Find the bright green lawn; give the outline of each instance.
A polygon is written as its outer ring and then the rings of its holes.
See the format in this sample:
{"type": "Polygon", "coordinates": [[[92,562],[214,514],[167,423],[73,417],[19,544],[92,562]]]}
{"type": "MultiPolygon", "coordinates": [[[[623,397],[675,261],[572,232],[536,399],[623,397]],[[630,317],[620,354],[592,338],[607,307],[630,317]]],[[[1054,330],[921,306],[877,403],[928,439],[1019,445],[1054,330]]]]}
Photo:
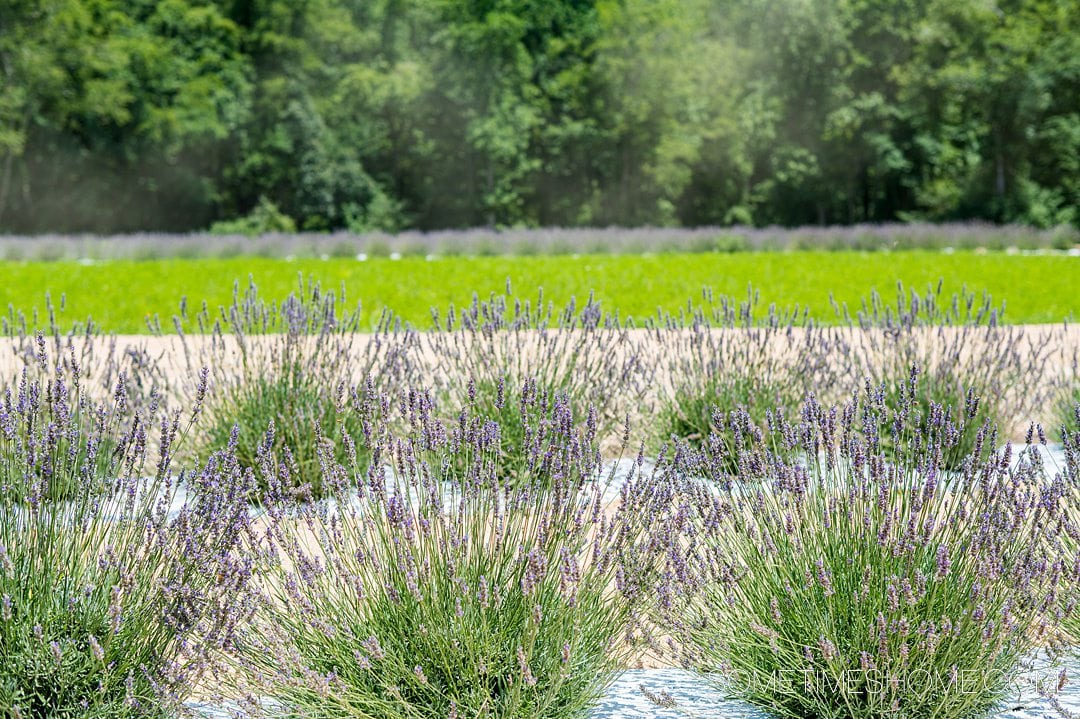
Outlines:
{"type": "Polygon", "coordinates": [[[336,290],[344,281],[350,301],[361,300],[366,311],[388,306],[418,326],[428,327],[431,306],[468,303],[475,291],[483,297],[503,290],[509,276],[516,296],[530,299],[541,286],[547,297],[561,304],[575,294],[582,301],[592,289],[604,307],[639,319],[654,314],[658,307],[674,310],[699,297],[702,286],[711,286],[715,292],[744,296],[749,283],[761,291],[763,302],[807,305],[822,321],[834,318],[828,295],[854,306],[875,287],[891,302],[898,279],[920,291],[943,277],[947,293],[962,288],[989,292],[996,301],[1006,300],[1006,320],[1015,323],[1055,322],[1080,315],[1080,258],[1065,256],[1009,256],[1004,254],[938,253],[919,251],[886,253],[804,252],[779,253],[544,256],[375,259],[285,260],[254,258],[98,262],[90,266],[72,262],[0,263],[0,307],[12,306],[27,313],[44,306],[44,292],[66,296],[65,322],[91,317],[108,330],[124,333],[145,332],[145,319],[157,313],[167,327],[182,295],[195,307],[205,298],[213,308],[230,300],[234,280],[245,284],[250,273],[265,297],[283,298],[296,286],[299,272],[322,282],[325,288],[336,290]]]}

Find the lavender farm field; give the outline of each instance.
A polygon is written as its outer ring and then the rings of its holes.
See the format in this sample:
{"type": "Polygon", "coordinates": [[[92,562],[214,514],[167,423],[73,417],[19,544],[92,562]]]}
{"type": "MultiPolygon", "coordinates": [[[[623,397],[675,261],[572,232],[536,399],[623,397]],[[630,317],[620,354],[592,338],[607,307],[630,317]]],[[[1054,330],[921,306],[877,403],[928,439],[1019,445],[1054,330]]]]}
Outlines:
{"type": "Polygon", "coordinates": [[[951,253],[918,251],[860,252],[792,251],[779,253],[675,253],[669,254],[458,257],[432,256],[271,259],[262,257],[32,262],[7,261],[0,264],[0,305],[31,316],[44,308],[44,294],[66,297],[62,323],[93,318],[105,331],[141,334],[156,314],[167,324],[183,296],[192,307],[205,300],[212,308],[230,302],[235,282],[245,285],[250,275],[266,299],[283,299],[296,285],[298,276],[310,277],[328,288],[344,287],[350,302],[361,302],[371,324],[381,308],[391,308],[403,319],[423,328],[429,324],[430,308],[467,304],[473,296],[502,292],[509,278],[517,297],[534,298],[539,287],[557,306],[576,296],[580,302],[592,291],[605,309],[640,322],[661,308],[675,312],[707,285],[720,294],[741,296],[750,284],[761,292],[762,306],[774,302],[783,307],[806,306],[820,323],[836,317],[828,297],[855,307],[872,289],[892,297],[897,281],[917,290],[942,281],[946,294],[963,289],[986,291],[1007,307],[1005,320],[1011,323],[1052,323],[1075,317],[1080,309],[1080,258],[1066,254],[1016,254],[970,251],[951,253]]]}
{"type": "Polygon", "coordinates": [[[0,651],[0,716],[131,718],[131,706],[160,707],[152,716],[347,717],[485,716],[491,719],[599,719],[690,716],[751,719],[779,716],[872,719],[896,716],[966,719],[987,714],[1028,719],[1075,700],[1066,678],[1075,660],[1037,667],[1057,697],[1043,698],[1026,686],[1027,659],[1080,637],[1072,607],[1079,595],[1080,435],[1063,400],[1075,390],[1078,333],[1068,323],[997,325],[991,300],[941,289],[895,298],[894,283],[959,285],[973,272],[1009,303],[1069,315],[1065,257],[803,254],[803,268],[773,261],[786,255],[541,258],[532,260],[234,261],[28,265],[37,292],[65,293],[63,318],[42,335],[15,330],[0,348],[0,651]],[[210,298],[205,314],[193,298],[176,333],[65,335],[59,325],[86,311],[85,301],[138,303],[151,289],[210,298]],[[322,290],[342,285],[369,304],[427,301],[443,309],[433,332],[378,326],[322,290]],[[826,320],[834,308],[811,293],[831,282],[844,302],[870,301],[858,322],[829,326],[746,299],[749,278],[778,303],[805,300],[826,320]],[[603,306],[584,303],[521,314],[515,300],[545,285],[555,302],[605,279],[603,306]],[[621,325],[603,309],[646,304],[693,309],[642,327],[621,325]],[[259,284],[214,296],[214,266],[251,273],[259,284]],[[456,293],[502,291],[508,273],[519,293],[466,304],[456,293]],[[698,284],[738,283],[732,297],[700,296],[683,278],[698,284]],[[297,270],[323,280],[286,297],[297,270]],[[93,291],[64,290],[73,277],[58,268],[80,271],[93,291]],[[734,698],[709,685],[720,670],[734,698]],[[950,268],[916,265],[927,258],[957,262],[950,268]],[[466,305],[448,322],[447,301],[466,305]]]}

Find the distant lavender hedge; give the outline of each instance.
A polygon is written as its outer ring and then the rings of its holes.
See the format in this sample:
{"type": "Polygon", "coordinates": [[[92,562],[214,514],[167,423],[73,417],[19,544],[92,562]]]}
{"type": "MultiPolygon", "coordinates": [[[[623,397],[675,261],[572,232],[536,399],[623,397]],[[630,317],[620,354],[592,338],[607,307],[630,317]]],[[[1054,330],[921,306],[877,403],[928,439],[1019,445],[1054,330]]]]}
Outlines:
{"type": "Polygon", "coordinates": [[[269,256],[339,256],[404,254],[475,255],[671,252],[722,252],[803,249],[843,250],[924,249],[1068,249],[1080,243],[1080,231],[1066,227],[1044,230],[1018,225],[997,225],[979,222],[942,224],[917,223],[788,228],[777,227],[625,228],[616,227],[572,229],[555,228],[498,230],[486,228],[424,232],[350,234],[346,232],[320,234],[316,233],[245,235],[147,233],[109,236],[75,235],[1,236],[0,258],[14,260],[73,259],[126,259],[252,255],[269,256]]]}

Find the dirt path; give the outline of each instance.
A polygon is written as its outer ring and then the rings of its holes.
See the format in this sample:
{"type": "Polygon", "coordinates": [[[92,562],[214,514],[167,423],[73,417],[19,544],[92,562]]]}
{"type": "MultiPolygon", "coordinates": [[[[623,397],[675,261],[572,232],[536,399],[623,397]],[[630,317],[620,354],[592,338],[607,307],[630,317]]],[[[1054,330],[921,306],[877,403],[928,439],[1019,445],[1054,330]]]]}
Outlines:
{"type": "MultiPolygon", "coordinates": [[[[1080,348],[1080,326],[1032,325],[979,330],[962,338],[962,328],[929,328],[917,331],[911,341],[898,345],[884,331],[832,328],[782,330],[766,334],[736,330],[712,330],[708,347],[739,357],[771,356],[770,368],[802,367],[791,360],[801,352],[818,351],[834,386],[819,400],[837,403],[862,386],[867,366],[904,362],[908,355],[955,362],[994,385],[997,362],[1009,362],[1011,367],[1031,367],[1016,377],[1022,387],[1000,387],[1000,401],[1020,409],[1009,418],[1008,436],[1021,437],[1030,421],[1054,423],[1054,405],[1065,387],[1077,386],[1075,364],[1080,348]],[[807,332],[817,332],[817,343],[831,349],[808,351],[807,332]],[[736,349],[739,342],[750,342],[749,354],[736,349]]],[[[493,366],[505,367],[511,377],[521,379],[565,361],[567,353],[578,352],[577,368],[589,363],[599,369],[624,365],[629,355],[638,358],[634,383],[627,383],[624,395],[601,398],[617,409],[620,417],[628,411],[635,426],[648,428],[657,411],[678,385],[693,384],[691,353],[702,353],[700,341],[695,349],[688,330],[627,330],[619,342],[602,342],[595,338],[551,338],[558,333],[521,332],[494,339],[480,335],[451,345],[430,334],[413,335],[405,352],[416,385],[454,386],[458,379],[451,374],[470,361],[483,362],[482,370],[490,373],[493,366]],[[469,342],[483,345],[471,360],[469,342]]],[[[78,356],[84,383],[104,393],[111,390],[120,372],[163,386],[182,404],[189,404],[201,365],[212,364],[212,383],[219,385],[243,379],[245,361],[253,373],[281,346],[280,336],[246,337],[244,350],[233,338],[122,335],[109,337],[62,339],[59,345],[51,338],[44,343],[51,362],[58,356],[78,356]]],[[[388,340],[361,333],[311,351],[344,355],[345,380],[363,382],[365,368],[389,351],[388,340]]],[[[9,340],[0,345],[0,382],[15,383],[21,370],[38,350],[34,341],[9,340]]]]}

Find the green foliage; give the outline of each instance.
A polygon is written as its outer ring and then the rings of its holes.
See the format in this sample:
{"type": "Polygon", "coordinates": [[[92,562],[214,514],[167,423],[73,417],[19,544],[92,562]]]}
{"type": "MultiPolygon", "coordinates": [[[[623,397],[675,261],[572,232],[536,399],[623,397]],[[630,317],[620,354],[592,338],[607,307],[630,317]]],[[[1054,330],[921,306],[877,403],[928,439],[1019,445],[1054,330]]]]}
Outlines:
{"type": "Polygon", "coordinates": [[[204,226],[213,214],[213,178],[221,172],[219,157],[249,110],[250,60],[243,52],[244,34],[214,4],[193,0],[147,3],[125,0],[44,2],[27,0],[0,9],[0,69],[4,100],[0,102],[0,222],[5,229],[107,231],[204,226]]]}
{"type": "Polygon", "coordinates": [[[1080,16],[1071,0],[1019,0],[998,8],[978,0],[740,0],[719,5],[710,0],[624,0],[478,3],[465,0],[354,2],[342,0],[215,2],[208,0],[18,0],[0,9],[0,229],[20,232],[191,229],[250,216],[264,197],[306,230],[605,225],[792,225],[966,218],[1080,227],[1080,16]]]}
{"type": "Polygon", "coordinates": [[[366,207],[358,208],[352,206],[346,207],[346,227],[349,231],[359,233],[378,231],[385,232],[395,232],[403,229],[404,221],[404,203],[393,198],[378,188],[371,198],[366,207]]]}
{"type": "Polygon", "coordinates": [[[1080,69],[1077,58],[1080,18],[1068,2],[1047,1],[1019,3],[1005,12],[975,2],[939,3],[913,27],[923,41],[912,46],[910,63],[897,74],[918,150],[911,158],[921,171],[924,183],[915,186],[916,210],[928,217],[982,216],[996,220],[1014,217],[1043,226],[1076,221],[1077,145],[1069,143],[1076,133],[1077,111],[1071,101],[1058,98],[1061,93],[1074,96],[1080,69]]]}
{"type": "Polygon", "coordinates": [[[216,222],[210,228],[210,233],[224,235],[238,234],[252,236],[270,233],[291,233],[296,231],[295,222],[264,196],[259,199],[257,206],[246,217],[216,222]]]}

